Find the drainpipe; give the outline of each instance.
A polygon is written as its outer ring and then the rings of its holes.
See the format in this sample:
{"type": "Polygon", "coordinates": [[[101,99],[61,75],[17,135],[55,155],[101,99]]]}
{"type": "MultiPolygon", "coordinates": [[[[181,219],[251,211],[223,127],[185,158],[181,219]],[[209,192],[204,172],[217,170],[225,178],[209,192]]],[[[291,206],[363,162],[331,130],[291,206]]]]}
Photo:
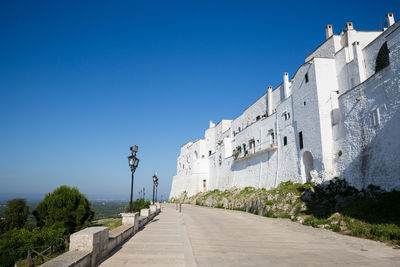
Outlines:
{"type": "Polygon", "coordinates": [[[278,116],[278,112],[275,112],[276,116],[276,137],[277,153],[277,166],[276,170],[275,183],[274,182],[275,186],[274,186],[276,189],[277,183],[276,185],[277,182],[279,166],[279,138],[278,131],[279,133],[278,116]]]}

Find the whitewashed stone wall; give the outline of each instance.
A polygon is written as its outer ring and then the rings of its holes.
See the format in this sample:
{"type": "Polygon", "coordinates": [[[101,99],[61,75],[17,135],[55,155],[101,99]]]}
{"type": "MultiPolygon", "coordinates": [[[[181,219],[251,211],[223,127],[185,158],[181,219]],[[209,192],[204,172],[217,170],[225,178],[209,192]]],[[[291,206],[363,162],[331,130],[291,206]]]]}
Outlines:
{"type": "MultiPolygon", "coordinates": [[[[371,184],[379,185],[387,190],[395,189],[400,190],[400,144],[398,137],[400,130],[400,38],[399,25],[394,24],[397,28],[387,30],[377,41],[378,45],[370,45],[366,51],[372,50],[376,55],[385,40],[390,51],[390,64],[385,68],[348,92],[340,96],[339,100],[342,120],[340,124],[343,132],[340,139],[336,142],[337,151],[342,150],[342,156],[338,157],[338,169],[342,176],[359,188],[365,187],[371,184]],[[378,120],[374,122],[374,114],[378,120]]],[[[376,67],[372,62],[372,55],[369,55],[369,65],[376,67]]],[[[371,73],[373,67],[369,67],[371,73]]]]}
{"type": "Polygon", "coordinates": [[[281,182],[290,180],[303,183],[309,181],[323,182],[337,176],[343,177],[359,188],[367,186],[372,183],[387,189],[400,188],[400,141],[395,137],[400,131],[400,116],[398,110],[400,103],[399,79],[400,57],[400,23],[398,22],[384,31],[370,32],[355,31],[352,24],[346,24],[346,30],[337,35],[331,36],[308,56],[288,83],[288,95],[285,95],[284,82],[276,87],[269,96],[268,91],[247,108],[243,113],[233,120],[223,120],[216,125],[211,121],[203,139],[183,145],[178,160],[177,174],[173,179],[170,197],[176,197],[186,190],[189,196],[205,190],[219,189],[224,190],[235,186],[242,188],[248,186],[268,188],[276,187],[281,182]],[[386,41],[390,52],[390,66],[375,74],[375,63],[378,52],[386,41]],[[302,147],[300,147],[300,131],[302,135],[302,147]],[[379,119],[378,125],[372,121],[379,119]]]}

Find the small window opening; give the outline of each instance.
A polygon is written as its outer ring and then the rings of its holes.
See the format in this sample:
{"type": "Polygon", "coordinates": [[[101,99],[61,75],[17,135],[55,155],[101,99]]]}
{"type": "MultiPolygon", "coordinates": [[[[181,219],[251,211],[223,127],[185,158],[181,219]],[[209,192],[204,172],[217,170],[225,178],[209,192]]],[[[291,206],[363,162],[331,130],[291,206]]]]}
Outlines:
{"type": "Polygon", "coordinates": [[[289,112],[285,112],[284,114],[284,118],[285,120],[289,120],[290,118],[290,113],[289,112]]]}
{"type": "Polygon", "coordinates": [[[306,73],[305,76],[305,82],[308,83],[309,79],[308,73],[306,73]]]}
{"type": "Polygon", "coordinates": [[[372,125],[377,128],[380,123],[380,113],[379,108],[376,108],[375,110],[371,112],[372,125]]]}
{"type": "Polygon", "coordinates": [[[276,144],[275,143],[275,134],[273,129],[270,129],[268,132],[269,137],[269,141],[270,145],[276,144]]]}
{"type": "Polygon", "coordinates": [[[256,121],[260,120],[261,118],[259,114],[256,118],[256,121]]]}
{"type": "Polygon", "coordinates": [[[213,153],[211,152],[213,151],[209,150],[209,156],[213,153]]]}
{"type": "Polygon", "coordinates": [[[304,145],[303,147],[303,136],[302,132],[299,132],[299,143],[300,149],[303,149],[304,145]]]}
{"type": "Polygon", "coordinates": [[[306,106],[306,101],[304,101],[304,106],[306,106]]]}
{"type": "Polygon", "coordinates": [[[283,141],[284,146],[288,145],[287,144],[287,136],[284,136],[283,141]]]}
{"type": "Polygon", "coordinates": [[[249,148],[252,153],[255,153],[255,141],[256,140],[252,139],[250,140],[249,141],[249,148]]]}

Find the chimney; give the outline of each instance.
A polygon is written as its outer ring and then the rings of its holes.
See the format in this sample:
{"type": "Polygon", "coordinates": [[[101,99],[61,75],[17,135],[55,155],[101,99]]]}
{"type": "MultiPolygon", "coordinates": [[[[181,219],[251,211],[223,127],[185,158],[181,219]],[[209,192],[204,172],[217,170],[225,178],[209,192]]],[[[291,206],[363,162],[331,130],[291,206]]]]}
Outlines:
{"type": "Polygon", "coordinates": [[[395,22],[393,13],[388,13],[387,15],[386,13],[387,25],[388,27],[392,26],[395,22]]]}
{"type": "Polygon", "coordinates": [[[213,120],[210,120],[209,127],[210,128],[216,127],[215,126],[215,124],[211,121],[213,120]]]}
{"type": "Polygon", "coordinates": [[[272,115],[272,109],[273,111],[272,106],[272,86],[268,86],[268,116],[272,115]]]}
{"type": "MultiPolygon", "coordinates": [[[[360,44],[358,41],[356,41],[352,43],[353,48],[354,62],[357,67],[358,75],[358,82],[361,83],[365,81],[366,79],[366,73],[364,63],[364,58],[363,53],[361,49],[360,44]]],[[[356,84],[352,85],[355,86],[356,84]]]]}
{"type": "Polygon", "coordinates": [[[353,27],[353,23],[351,22],[347,22],[345,26],[346,31],[351,30],[355,29],[353,27]]]}
{"type": "Polygon", "coordinates": [[[289,95],[289,79],[288,74],[286,71],[283,76],[284,94],[284,99],[286,99],[289,95]]]}
{"type": "Polygon", "coordinates": [[[326,39],[329,39],[333,34],[333,26],[331,25],[326,25],[326,39]]]}

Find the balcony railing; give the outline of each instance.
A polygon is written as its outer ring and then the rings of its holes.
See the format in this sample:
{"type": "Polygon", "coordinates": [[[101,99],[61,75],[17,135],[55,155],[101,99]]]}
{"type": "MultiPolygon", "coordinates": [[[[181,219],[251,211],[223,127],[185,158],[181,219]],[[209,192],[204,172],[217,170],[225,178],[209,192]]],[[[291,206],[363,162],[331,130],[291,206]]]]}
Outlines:
{"type": "Polygon", "coordinates": [[[233,155],[236,161],[238,161],[253,157],[268,152],[278,149],[278,145],[275,143],[271,143],[267,145],[265,145],[257,150],[257,148],[254,152],[253,149],[247,150],[244,152],[242,151],[239,153],[236,152],[236,156],[234,152],[234,155],[233,155]]]}

